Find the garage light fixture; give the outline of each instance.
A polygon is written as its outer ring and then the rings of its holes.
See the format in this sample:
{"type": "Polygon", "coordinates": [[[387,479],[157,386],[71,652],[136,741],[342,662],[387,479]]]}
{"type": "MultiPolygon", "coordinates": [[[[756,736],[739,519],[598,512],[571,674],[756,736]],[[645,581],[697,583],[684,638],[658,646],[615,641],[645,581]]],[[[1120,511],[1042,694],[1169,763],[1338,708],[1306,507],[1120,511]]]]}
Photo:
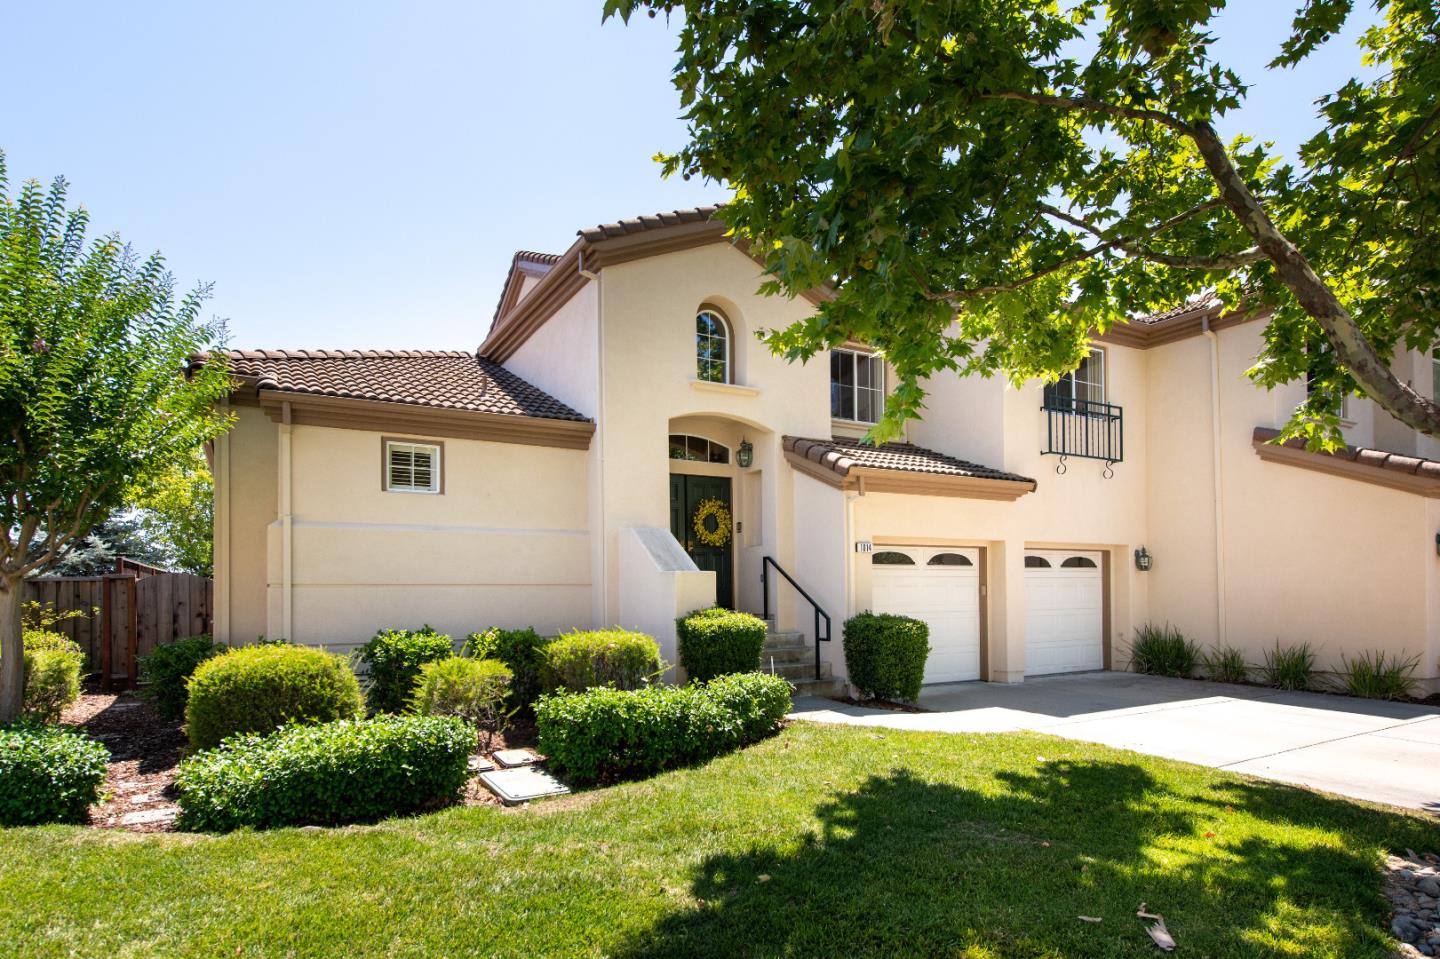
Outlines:
{"type": "Polygon", "coordinates": [[[747,440],[742,440],[736,452],[736,461],[739,467],[744,468],[748,468],[752,465],[753,459],[753,445],[747,440]]]}
{"type": "Polygon", "coordinates": [[[1134,551],[1135,566],[1138,571],[1146,572],[1151,569],[1153,560],[1146,547],[1142,546],[1134,551]]]}

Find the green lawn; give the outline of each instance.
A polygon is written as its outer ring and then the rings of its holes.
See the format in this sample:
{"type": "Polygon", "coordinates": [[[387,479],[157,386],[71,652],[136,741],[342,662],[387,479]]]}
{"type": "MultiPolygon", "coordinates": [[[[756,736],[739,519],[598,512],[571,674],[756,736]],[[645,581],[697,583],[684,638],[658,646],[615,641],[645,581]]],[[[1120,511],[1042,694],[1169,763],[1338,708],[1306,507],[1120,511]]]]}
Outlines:
{"type": "Polygon", "coordinates": [[[1130,753],[1036,735],[959,736],[798,725],[755,747],[698,769],[516,810],[471,807],[366,828],[209,836],[139,836],[63,827],[0,831],[0,922],[7,956],[85,956],[752,956],[1151,957],[1160,955],[1133,914],[1142,900],[1165,917],[1183,956],[1387,956],[1377,865],[1382,849],[1437,849],[1440,833],[1430,821],[1130,753]]]}

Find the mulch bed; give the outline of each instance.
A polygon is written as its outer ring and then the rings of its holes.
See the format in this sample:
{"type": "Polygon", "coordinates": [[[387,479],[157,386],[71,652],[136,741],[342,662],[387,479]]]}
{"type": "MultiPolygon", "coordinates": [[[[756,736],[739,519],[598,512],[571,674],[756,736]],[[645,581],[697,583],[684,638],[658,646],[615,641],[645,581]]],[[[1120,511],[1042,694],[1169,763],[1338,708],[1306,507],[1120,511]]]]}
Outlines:
{"type": "MultiPolygon", "coordinates": [[[[165,720],[152,706],[133,691],[108,692],[88,687],[78,700],[65,711],[61,721],[76,726],[107,747],[111,754],[103,801],[90,809],[90,827],[141,832],[172,832],[177,811],[174,786],[175,772],[188,743],[180,723],[165,720]]],[[[508,731],[480,744],[486,756],[499,749],[534,748],[538,737],[533,718],[516,718],[508,731]]],[[[460,801],[466,805],[502,805],[497,797],[472,777],[460,801]]]]}

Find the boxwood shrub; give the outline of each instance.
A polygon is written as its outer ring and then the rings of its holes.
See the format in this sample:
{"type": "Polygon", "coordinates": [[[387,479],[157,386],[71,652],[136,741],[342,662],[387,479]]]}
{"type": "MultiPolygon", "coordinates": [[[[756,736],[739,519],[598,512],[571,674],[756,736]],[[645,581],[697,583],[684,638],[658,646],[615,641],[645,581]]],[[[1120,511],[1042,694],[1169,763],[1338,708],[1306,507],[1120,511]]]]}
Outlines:
{"type": "Polygon", "coordinates": [[[501,731],[513,710],[505,706],[512,677],[511,670],[498,660],[452,657],[423,664],[411,702],[411,710],[418,715],[457,716],[490,735],[501,731]]]}
{"type": "Polygon", "coordinates": [[[356,677],[344,657],[309,647],[290,645],[259,645],[240,648],[202,662],[190,677],[186,710],[187,733],[192,746],[201,749],[212,748],[231,735],[242,733],[268,733],[288,723],[321,723],[364,716],[364,702],[356,677]]]}
{"type": "Polygon", "coordinates": [[[773,731],[790,707],[790,684],[782,678],[755,673],[721,677],[711,682],[680,687],[658,685],[630,691],[607,687],[543,696],[535,707],[540,749],[560,769],[580,783],[646,776],[667,769],[703,761],[752,742],[773,731]]]}
{"type": "Polygon", "coordinates": [[[139,658],[139,670],[143,684],[139,692],[167,719],[178,720],[184,716],[188,695],[187,682],[200,663],[225,651],[228,647],[214,642],[209,635],[197,635],[176,640],[170,643],[157,646],[151,654],[139,658]]]}
{"type": "Polygon", "coordinates": [[[106,776],[109,753],[103,745],[70,728],[26,721],[8,726],[0,726],[0,827],[84,821],[89,806],[98,800],[99,789],[106,776]]]}
{"type": "Polygon", "coordinates": [[[563,689],[571,691],[582,691],[593,687],[611,686],[624,690],[635,690],[660,673],[661,667],[658,643],[648,635],[616,628],[607,630],[577,631],[561,635],[543,648],[544,674],[547,690],[563,689]]]}
{"type": "Polygon", "coordinates": [[[195,831],[227,831],[241,827],[264,828],[306,824],[325,825],[372,821],[454,799],[466,781],[468,758],[476,737],[473,728],[457,717],[407,717],[383,716],[368,720],[344,720],[317,726],[290,726],[266,736],[249,735],[231,738],[218,748],[201,752],[179,764],[176,781],[180,810],[177,827],[195,831]]]}
{"type": "Polygon", "coordinates": [[[545,657],[544,650],[555,638],[539,636],[533,628],[511,629],[493,627],[482,632],[470,633],[463,648],[463,655],[480,659],[497,659],[511,670],[510,701],[512,705],[530,707],[544,690],[545,657]]]}
{"type": "Polygon", "coordinates": [[[843,649],[849,681],[867,697],[890,700],[913,700],[918,697],[923,681],[925,664],[930,650],[927,624],[917,619],[891,614],[878,614],[866,612],[852,617],[843,625],[843,649]]]}
{"type": "Polygon", "coordinates": [[[426,625],[414,630],[382,629],[359,650],[358,658],[365,668],[367,683],[367,700],[373,712],[399,713],[404,710],[410,699],[422,664],[452,656],[455,651],[451,638],[426,625]]]}
{"type": "Polygon", "coordinates": [[[23,655],[23,673],[22,710],[25,717],[44,723],[58,722],[64,710],[79,697],[81,686],[81,673],[84,657],[81,652],[52,647],[41,646],[33,649],[25,648],[23,655]]]}
{"type": "Polygon", "coordinates": [[[679,660],[690,680],[705,681],[724,674],[756,671],[760,668],[767,627],[764,620],[746,613],[714,607],[693,612],[677,621],[679,660]]]}

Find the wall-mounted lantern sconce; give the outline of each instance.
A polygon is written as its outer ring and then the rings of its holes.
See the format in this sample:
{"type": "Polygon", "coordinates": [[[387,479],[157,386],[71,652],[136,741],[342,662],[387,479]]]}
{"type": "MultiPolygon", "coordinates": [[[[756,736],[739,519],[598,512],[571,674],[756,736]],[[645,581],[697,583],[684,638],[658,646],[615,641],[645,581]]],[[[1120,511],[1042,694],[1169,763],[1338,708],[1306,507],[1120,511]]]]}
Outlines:
{"type": "Polygon", "coordinates": [[[742,439],[736,453],[736,461],[739,467],[744,468],[748,468],[752,465],[753,459],[753,445],[748,441],[742,439]]]}
{"type": "Polygon", "coordinates": [[[1436,533],[1436,549],[1437,555],[1440,555],[1440,533],[1436,533]]]}
{"type": "Polygon", "coordinates": [[[1153,558],[1144,545],[1134,551],[1134,556],[1135,566],[1138,571],[1147,572],[1152,568],[1153,558]]]}

